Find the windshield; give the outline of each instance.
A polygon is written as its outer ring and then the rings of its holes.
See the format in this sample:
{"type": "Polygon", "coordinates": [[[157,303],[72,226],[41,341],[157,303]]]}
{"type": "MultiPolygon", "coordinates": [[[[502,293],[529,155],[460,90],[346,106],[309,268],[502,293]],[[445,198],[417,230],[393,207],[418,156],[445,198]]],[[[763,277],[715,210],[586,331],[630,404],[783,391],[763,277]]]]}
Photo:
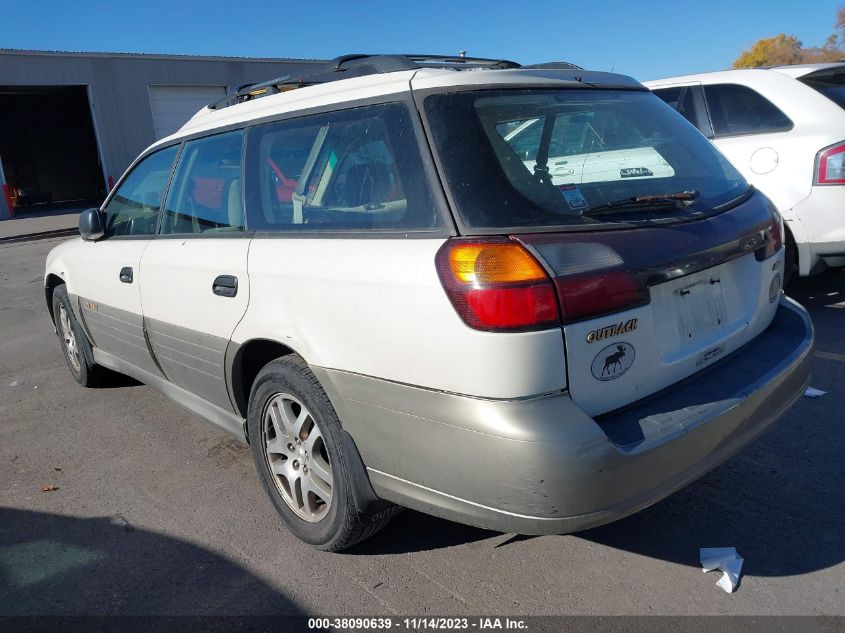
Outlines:
{"type": "Polygon", "coordinates": [[[822,94],[834,102],[841,107],[845,108],[845,66],[827,69],[799,78],[799,80],[822,94]]]}
{"type": "Polygon", "coordinates": [[[452,92],[427,97],[424,106],[442,168],[463,223],[471,228],[494,229],[561,227],[614,222],[653,222],[709,215],[742,196],[749,189],[745,180],[690,123],[650,92],[589,89],[526,89],[512,90],[452,92]],[[679,192],[693,192],[682,199],[637,200],[645,196],[671,197],[679,192]],[[604,206],[603,212],[591,218],[590,211],[604,206]],[[607,213],[607,205],[613,206],[614,213],[607,213]]]}

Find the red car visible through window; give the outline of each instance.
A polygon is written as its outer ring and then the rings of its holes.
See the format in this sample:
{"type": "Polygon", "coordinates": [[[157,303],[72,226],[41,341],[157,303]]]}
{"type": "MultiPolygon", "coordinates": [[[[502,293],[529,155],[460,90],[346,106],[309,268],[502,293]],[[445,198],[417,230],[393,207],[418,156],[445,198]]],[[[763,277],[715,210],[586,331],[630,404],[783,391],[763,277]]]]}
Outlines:
{"type": "Polygon", "coordinates": [[[267,158],[268,162],[272,170],[275,177],[275,186],[278,202],[288,203],[292,201],[292,196],[296,189],[297,181],[287,178],[272,158],[267,158]]]}

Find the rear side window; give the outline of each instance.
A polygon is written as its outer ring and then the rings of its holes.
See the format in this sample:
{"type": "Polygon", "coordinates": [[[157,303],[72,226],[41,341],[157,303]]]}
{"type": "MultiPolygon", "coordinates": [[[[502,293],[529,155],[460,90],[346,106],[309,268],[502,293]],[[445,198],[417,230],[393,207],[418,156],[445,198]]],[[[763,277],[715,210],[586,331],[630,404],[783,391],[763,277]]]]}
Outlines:
{"type": "Polygon", "coordinates": [[[828,98],[841,107],[845,108],[845,66],[819,71],[803,77],[799,78],[799,81],[816,90],[828,98]]]}
{"type": "Polygon", "coordinates": [[[782,111],[760,94],[745,86],[729,84],[704,85],[704,91],[714,132],[717,137],[788,131],[793,128],[793,123],[782,111]]]}
{"type": "Polygon", "coordinates": [[[247,158],[247,210],[250,229],[259,231],[336,230],[393,230],[430,229],[439,227],[439,214],[429,187],[408,108],[401,102],[357,108],[257,126],[249,131],[247,158]]]}
{"type": "Polygon", "coordinates": [[[187,142],[184,147],[167,197],[161,222],[160,234],[228,233],[242,231],[244,227],[243,194],[241,175],[243,131],[236,131],[187,142]]]}
{"type": "Polygon", "coordinates": [[[167,184],[171,169],[178,150],[178,146],[172,146],[149,155],[137,164],[120,184],[105,209],[106,217],[106,236],[129,235],[154,235],[162,196],[167,184]]]}

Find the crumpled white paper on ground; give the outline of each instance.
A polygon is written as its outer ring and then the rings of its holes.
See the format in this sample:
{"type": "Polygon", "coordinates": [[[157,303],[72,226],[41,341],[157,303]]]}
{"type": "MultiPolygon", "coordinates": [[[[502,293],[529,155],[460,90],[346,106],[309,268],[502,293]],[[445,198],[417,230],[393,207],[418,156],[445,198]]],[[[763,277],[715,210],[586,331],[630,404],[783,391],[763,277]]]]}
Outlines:
{"type": "Polygon", "coordinates": [[[826,394],[828,392],[811,387],[807,387],[803,395],[807,397],[814,398],[820,397],[826,394]]]}
{"type": "Polygon", "coordinates": [[[700,548],[700,562],[704,573],[715,570],[719,570],[723,571],[723,575],[716,584],[726,592],[731,594],[735,589],[738,584],[741,570],[744,559],[740,557],[737,551],[734,547],[728,547],[724,548],[700,548]]]}

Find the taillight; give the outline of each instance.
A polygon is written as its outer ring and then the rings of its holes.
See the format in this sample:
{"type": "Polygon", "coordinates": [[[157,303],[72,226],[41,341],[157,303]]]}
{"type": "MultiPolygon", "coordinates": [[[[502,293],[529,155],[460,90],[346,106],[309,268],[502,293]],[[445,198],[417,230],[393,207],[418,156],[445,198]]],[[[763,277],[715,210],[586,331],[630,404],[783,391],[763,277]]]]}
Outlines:
{"type": "Polygon", "coordinates": [[[466,324],[475,329],[491,331],[527,331],[556,326],[560,320],[554,284],[537,260],[520,244],[501,238],[480,240],[450,240],[437,252],[436,265],[441,281],[455,309],[466,324]]]}
{"type": "Polygon", "coordinates": [[[782,218],[778,212],[773,210],[775,216],[773,224],[767,229],[764,236],[765,240],[765,247],[763,259],[767,259],[776,253],[782,248],[784,231],[782,218]]]}
{"type": "MultiPolygon", "coordinates": [[[[553,236],[518,236],[520,241],[546,263],[554,273],[554,281],[560,302],[562,324],[621,311],[646,304],[650,301],[648,281],[650,275],[625,260],[616,249],[602,242],[581,240],[595,240],[594,236],[573,234],[553,236]]],[[[605,239],[614,239],[609,234],[605,239]]],[[[653,253],[657,246],[652,246],[653,253]]]]}
{"type": "Polygon", "coordinates": [[[845,184],[845,142],[841,142],[822,150],[817,154],[814,184],[819,185],[840,185],[845,184]]]}
{"type": "Polygon", "coordinates": [[[502,237],[448,240],[437,253],[436,266],[442,283],[456,311],[471,328],[492,331],[524,331],[542,329],[629,310],[649,303],[651,286],[682,277],[753,253],[757,259],[769,258],[783,248],[785,234],[782,219],[765,196],[756,193],[740,205],[697,221],[601,231],[537,232],[502,237]]]}
{"type": "Polygon", "coordinates": [[[649,303],[649,292],[644,282],[635,280],[629,272],[618,271],[601,271],[591,274],[557,278],[557,288],[560,295],[564,321],[568,322],[620,311],[649,303]]]}

